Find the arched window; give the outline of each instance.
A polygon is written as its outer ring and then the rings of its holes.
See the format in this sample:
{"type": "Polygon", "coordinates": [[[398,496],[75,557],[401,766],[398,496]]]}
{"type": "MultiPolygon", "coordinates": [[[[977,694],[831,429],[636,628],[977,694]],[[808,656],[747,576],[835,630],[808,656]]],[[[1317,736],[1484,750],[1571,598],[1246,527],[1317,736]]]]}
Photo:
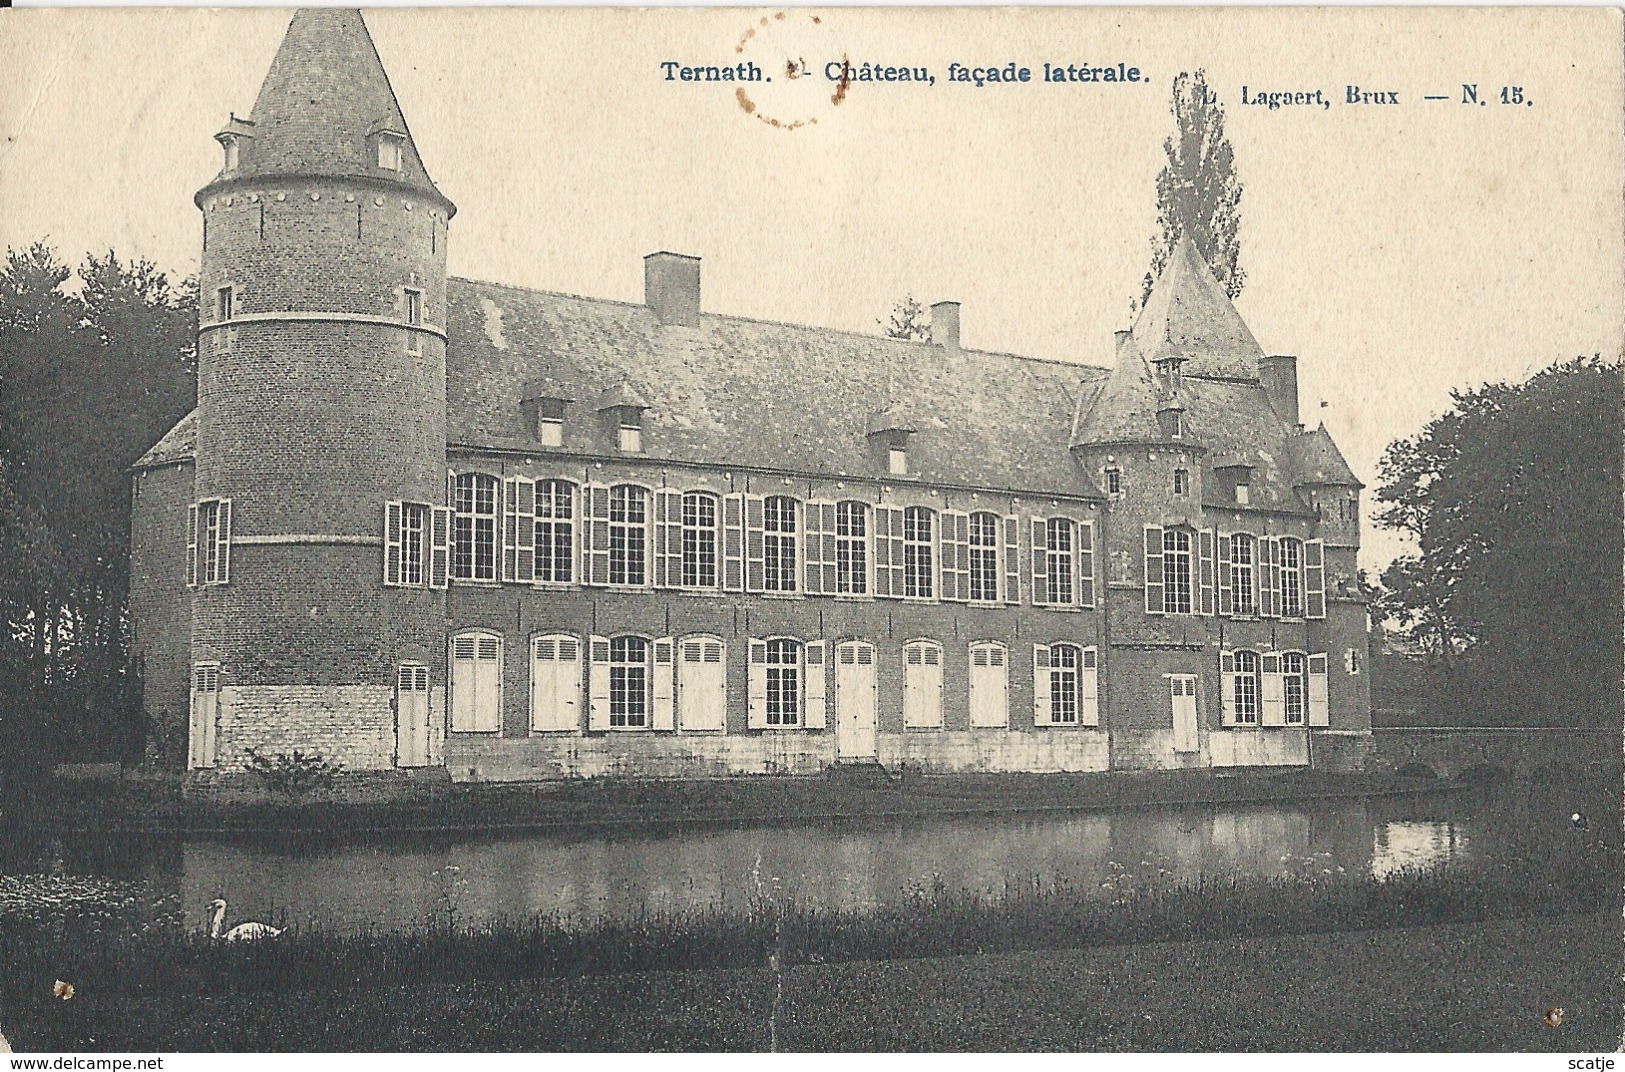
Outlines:
{"type": "Polygon", "coordinates": [[[650,695],[649,644],[644,638],[633,636],[616,636],[609,639],[609,724],[611,728],[640,728],[649,726],[650,695]]]}
{"type": "Polygon", "coordinates": [[[502,638],[494,633],[482,631],[466,631],[451,637],[451,729],[456,732],[495,732],[501,728],[501,690],[502,638]]]}
{"type": "Polygon", "coordinates": [[[996,602],[998,598],[998,548],[1000,536],[1000,517],[990,512],[972,513],[969,520],[969,597],[972,602],[996,602]]]}
{"type": "Polygon", "coordinates": [[[797,640],[780,638],[766,641],[766,721],[768,726],[795,726],[801,723],[801,672],[802,645],[797,640]]]}
{"type": "Polygon", "coordinates": [[[1050,685],[1051,725],[1069,725],[1078,723],[1080,674],[1082,666],[1082,652],[1078,646],[1070,644],[1056,644],[1050,646],[1050,685]]]}
{"type": "Polygon", "coordinates": [[[793,592],[797,590],[797,500],[787,496],[771,496],[764,500],[763,548],[764,558],[764,590],[772,592],[793,592]]]}
{"type": "Polygon", "coordinates": [[[569,583],[574,579],[574,484],[559,480],[537,481],[535,488],[535,580],[544,582],[569,583]]]}
{"type": "Polygon", "coordinates": [[[495,476],[483,473],[459,473],[454,478],[452,499],[453,521],[452,576],[457,580],[496,581],[497,555],[497,510],[499,481],[495,476]]]}
{"type": "Polygon", "coordinates": [[[1304,725],[1307,707],[1306,676],[1306,658],[1303,653],[1287,652],[1281,655],[1281,667],[1284,707],[1284,720],[1287,725],[1304,725]]]}
{"type": "Polygon", "coordinates": [[[1047,603],[1051,605],[1071,605],[1074,601],[1073,590],[1075,524],[1068,518],[1049,518],[1045,525],[1046,547],[1046,568],[1045,579],[1047,603]]]}
{"type": "Polygon", "coordinates": [[[914,598],[932,598],[934,591],[933,548],[935,513],[928,508],[915,506],[905,509],[903,519],[903,564],[904,596],[914,598]]]}
{"type": "Polygon", "coordinates": [[[1192,612],[1192,533],[1187,529],[1168,528],[1163,531],[1163,580],[1164,614],[1188,614],[1192,612]]]}
{"type": "Polygon", "coordinates": [[[719,508],[717,495],[705,492],[687,492],[681,498],[681,583],[684,588],[715,588],[718,583],[717,553],[719,508]]]}
{"type": "Polygon", "coordinates": [[[615,485],[609,490],[608,545],[608,583],[612,585],[641,586],[647,583],[646,555],[647,551],[647,491],[637,485],[615,485]]]}
{"type": "Polygon", "coordinates": [[[851,500],[838,503],[836,507],[835,547],[837,572],[837,594],[863,595],[868,593],[868,541],[869,529],[867,504],[851,500]]]}
{"type": "Polygon", "coordinates": [[[1253,536],[1243,533],[1231,535],[1231,582],[1234,612],[1238,616],[1251,616],[1257,614],[1256,585],[1256,542],[1253,536]]]}
{"type": "Polygon", "coordinates": [[[1302,617],[1304,612],[1302,567],[1303,561],[1303,545],[1301,540],[1290,537],[1284,537],[1279,540],[1279,559],[1280,613],[1282,617],[1302,617]]]}
{"type": "Polygon", "coordinates": [[[1260,700],[1260,661],[1257,652],[1243,650],[1234,652],[1233,695],[1232,699],[1235,722],[1240,725],[1255,725],[1259,724],[1260,700]]]}

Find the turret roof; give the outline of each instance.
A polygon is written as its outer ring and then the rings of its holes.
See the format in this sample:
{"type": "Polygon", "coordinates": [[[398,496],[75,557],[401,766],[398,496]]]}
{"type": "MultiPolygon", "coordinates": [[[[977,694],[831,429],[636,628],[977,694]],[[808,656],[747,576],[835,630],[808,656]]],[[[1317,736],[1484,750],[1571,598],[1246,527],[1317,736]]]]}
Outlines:
{"type": "Polygon", "coordinates": [[[1190,238],[1181,234],[1131,333],[1145,361],[1153,362],[1172,355],[1189,359],[1181,371],[1184,376],[1256,380],[1263,351],[1190,238]]]}
{"type": "Polygon", "coordinates": [[[1322,422],[1316,429],[1294,435],[1289,442],[1300,483],[1342,486],[1363,487],[1362,482],[1356,477],[1322,422]]]}

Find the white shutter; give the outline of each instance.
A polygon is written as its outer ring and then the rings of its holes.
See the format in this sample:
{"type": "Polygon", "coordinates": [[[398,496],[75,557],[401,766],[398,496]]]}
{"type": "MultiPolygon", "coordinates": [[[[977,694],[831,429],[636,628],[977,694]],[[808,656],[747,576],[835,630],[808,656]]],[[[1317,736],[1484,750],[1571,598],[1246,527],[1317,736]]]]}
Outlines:
{"type": "Polygon", "coordinates": [[[581,645],[576,638],[568,636],[537,637],[533,642],[533,672],[532,729],[544,731],[580,731],[581,645]]]}
{"type": "Polygon", "coordinates": [[[744,591],[744,495],[737,493],[724,496],[722,503],[722,569],[721,574],[722,586],[729,591],[744,591]]]}
{"type": "Polygon", "coordinates": [[[1281,656],[1277,653],[1268,653],[1260,656],[1261,722],[1263,726],[1284,726],[1284,687],[1281,669],[1281,656]]]}
{"type": "Polygon", "coordinates": [[[193,667],[191,699],[191,723],[189,727],[189,766],[193,768],[206,768],[215,766],[216,737],[219,703],[219,667],[213,663],[193,667]]]}
{"type": "Polygon", "coordinates": [[[1198,583],[1199,595],[1196,609],[1198,614],[1208,616],[1215,615],[1215,534],[1213,529],[1203,529],[1198,534],[1198,583]]]}
{"type": "Polygon", "coordinates": [[[762,495],[746,494],[744,498],[744,543],[745,565],[745,590],[749,592],[762,592],[765,586],[765,499],[762,495]]]}
{"type": "Polygon", "coordinates": [[[592,482],[583,487],[582,494],[586,526],[583,554],[582,584],[606,586],[609,581],[609,486],[592,482]]]}
{"type": "Polygon", "coordinates": [[[827,646],[825,641],[820,640],[807,643],[805,647],[805,727],[809,729],[825,729],[827,722],[826,704],[827,686],[827,646]]]}
{"type": "Polygon", "coordinates": [[[683,582],[682,567],[682,491],[663,487],[654,493],[654,587],[681,587],[683,582]]]}
{"type": "Polygon", "coordinates": [[[389,586],[396,586],[401,583],[402,533],[402,503],[397,500],[385,503],[384,546],[384,585],[389,586]]]}
{"type": "Polygon", "coordinates": [[[1255,546],[1255,573],[1260,594],[1259,603],[1259,613],[1261,617],[1278,617],[1280,613],[1279,549],[1277,538],[1264,536],[1257,539],[1255,546]]]}
{"type": "Polygon", "coordinates": [[[1031,603],[1035,606],[1049,605],[1047,569],[1048,553],[1047,528],[1045,518],[1033,517],[1029,521],[1030,574],[1031,603]]]}
{"type": "Polygon", "coordinates": [[[748,643],[748,709],[747,724],[749,729],[765,729],[767,725],[767,646],[765,641],[752,639],[748,643]]]}
{"type": "Polygon", "coordinates": [[[588,655],[589,730],[605,732],[609,727],[610,676],[609,669],[610,647],[608,638],[594,635],[590,639],[588,655]]]}
{"type": "Polygon", "coordinates": [[[1303,545],[1303,593],[1305,617],[1311,619],[1324,619],[1326,614],[1324,543],[1319,539],[1305,541],[1303,545]]]}
{"type": "Polygon", "coordinates": [[[1221,689],[1221,726],[1231,727],[1236,725],[1235,704],[1235,662],[1233,652],[1227,650],[1220,653],[1221,671],[1220,677],[1221,689]]]}
{"type": "Polygon", "coordinates": [[[1308,724],[1313,727],[1329,727],[1329,698],[1327,668],[1327,656],[1323,654],[1308,655],[1307,667],[1308,724]]]}
{"type": "Polygon", "coordinates": [[[447,507],[432,507],[430,524],[429,585],[433,588],[444,589],[448,586],[452,511],[447,507]]]}
{"type": "Polygon", "coordinates": [[[942,655],[940,646],[930,642],[916,642],[904,646],[904,725],[908,728],[940,728],[942,724],[941,708],[942,670],[942,655]]]}
{"type": "Polygon", "coordinates": [[[653,701],[652,728],[658,731],[675,729],[675,675],[674,641],[668,637],[656,640],[653,644],[653,672],[652,695],[653,701]]]}
{"type": "Polygon", "coordinates": [[[476,710],[477,640],[473,634],[455,636],[451,641],[451,729],[455,732],[472,732],[477,726],[476,710]]]}
{"type": "Polygon", "coordinates": [[[1082,650],[1082,666],[1080,670],[1080,724],[1086,726],[1099,726],[1098,697],[1098,650],[1092,646],[1082,650]]]}
{"type": "Polygon", "coordinates": [[[229,582],[232,523],[232,498],[223,498],[218,502],[218,519],[216,549],[216,560],[218,564],[216,583],[224,584],[229,582]]]}
{"type": "Polygon", "coordinates": [[[988,642],[971,645],[969,656],[969,723],[972,728],[1001,728],[1008,725],[1008,698],[1007,653],[1003,647],[988,642]]]}
{"type": "Polygon", "coordinates": [[[1020,546],[1019,535],[1020,525],[1019,518],[1013,515],[1005,515],[1002,520],[1003,583],[1004,587],[1003,599],[1006,604],[1017,604],[1021,603],[1020,584],[1020,546]]]}
{"type": "Polygon", "coordinates": [[[503,480],[502,531],[503,545],[501,579],[506,582],[530,583],[534,579],[535,495],[534,481],[523,477],[508,477],[503,480]]]}
{"type": "Polygon", "coordinates": [[[803,572],[802,589],[805,594],[812,595],[834,594],[831,590],[827,593],[824,585],[825,553],[826,509],[833,505],[817,500],[807,500],[803,506],[803,534],[802,544],[803,572]]]}
{"type": "Polygon", "coordinates": [[[1234,599],[1232,587],[1232,538],[1230,534],[1220,531],[1215,534],[1217,539],[1216,560],[1218,596],[1217,603],[1217,614],[1230,617],[1234,612],[1234,599]]]}
{"type": "Polygon", "coordinates": [[[500,638],[487,635],[477,637],[477,656],[475,678],[475,710],[474,715],[475,729],[484,732],[500,731],[502,708],[501,702],[502,646],[500,638]]]}
{"type": "Polygon", "coordinates": [[[1035,644],[1033,650],[1033,720],[1035,726],[1046,726],[1051,724],[1051,704],[1050,649],[1048,645],[1035,644]]]}
{"type": "Polygon", "coordinates": [[[1081,607],[1092,610],[1095,606],[1094,536],[1094,521],[1081,522],[1077,528],[1077,555],[1075,566],[1077,604],[1081,607]]]}
{"type": "Polygon", "coordinates": [[[692,637],[679,643],[679,714],[682,730],[720,731],[725,729],[726,696],[725,668],[722,642],[706,637],[692,637]]]}
{"type": "Polygon", "coordinates": [[[199,543],[198,536],[199,510],[198,505],[194,503],[188,506],[186,556],[186,583],[189,588],[198,584],[199,543]]]}
{"type": "Polygon", "coordinates": [[[901,598],[904,592],[903,575],[903,559],[902,508],[877,503],[872,512],[874,535],[873,539],[875,596],[901,598]]]}
{"type": "Polygon", "coordinates": [[[961,511],[943,511],[939,516],[939,557],[941,581],[941,598],[946,601],[968,601],[970,593],[969,546],[969,514],[961,511]]]}
{"type": "Polygon", "coordinates": [[[1144,586],[1145,610],[1147,614],[1160,615],[1165,613],[1163,565],[1163,530],[1160,526],[1146,525],[1144,531],[1144,586]]]}

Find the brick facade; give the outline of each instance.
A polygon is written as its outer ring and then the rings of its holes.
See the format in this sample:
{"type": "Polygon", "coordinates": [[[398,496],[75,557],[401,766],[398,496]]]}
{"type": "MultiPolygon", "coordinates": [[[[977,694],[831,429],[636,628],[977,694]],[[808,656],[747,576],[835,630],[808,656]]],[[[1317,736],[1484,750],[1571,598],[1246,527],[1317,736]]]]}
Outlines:
{"type": "MultiPolygon", "coordinates": [[[[1356,766],[1370,725],[1365,606],[1355,588],[1360,488],[1327,435],[1297,424],[1296,359],[1263,354],[1188,242],[1181,244],[1133,330],[1119,333],[1113,371],[962,349],[957,305],[940,305],[931,342],[901,341],[709,314],[700,307],[699,258],[651,254],[642,306],[447,279],[449,203],[424,171],[359,14],[325,9],[296,14],[249,121],[233,119],[221,136],[240,156],[196,196],[204,219],[198,408],[136,466],[131,598],[156,764],[186,764],[194,667],[215,666],[208,780],[240,768],[246,752],[316,751],[356,771],[428,763],[463,779],[814,773],[840,760],[835,668],[825,663],[829,715],[825,728],[752,729],[748,655],[753,639],[873,643],[876,760],[931,771],[1060,771],[1321,763],[1356,766]],[[386,584],[386,503],[447,508],[449,473],[511,478],[747,495],[992,514],[1015,519],[1020,599],[976,604],[936,588],[928,599],[764,593],[725,583],[708,592],[582,583],[590,524],[573,517],[577,573],[565,585],[513,581],[386,584]],[[725,703],[721,730],[593,729],[585,671],[577,726],[532,732],[532,640],[557,633],[573,637],[710,638],[722,642],[725,703]],[[1325,551],[1324,615],[1147,614],[1146,527],[1312,540],[1325,551]],[[1220,651],[1325,653],[1329,717],[1324,727],[1221,726],[1220,651]],[[1068,644],[1089,653],[1098,724],[1035,725],[1035,645],[1068,644]],[[1034,605],[1033,517],[1088,524],[1091,573],[1065,609],[1034,605]],[[501,641],[490,731],[453,729],[452,641],[469,630],[501,641]],[[225,583],[187,583],[187,506],[230,499],[230,565],[225,583]],[[904,645],[922,639],[941,645],[940,728],[904,727],[904,645]],[[971,645],[982,640],[1004,645],[1008,725],[970,726],[971,645]],[[1178,750],[1168,675],[1196,678],[1194,746],[1178,750]],[[398,685],[421,667],[430,728],[410,740],[398,685]],[[378,139],[401,139],[399,167],[387,166],[378,139]],[[561,415],[548,443],[538,422],[543,412],[561,415]]],[[[999,585],[1013,572],[1000,528],[999,585]]]]}

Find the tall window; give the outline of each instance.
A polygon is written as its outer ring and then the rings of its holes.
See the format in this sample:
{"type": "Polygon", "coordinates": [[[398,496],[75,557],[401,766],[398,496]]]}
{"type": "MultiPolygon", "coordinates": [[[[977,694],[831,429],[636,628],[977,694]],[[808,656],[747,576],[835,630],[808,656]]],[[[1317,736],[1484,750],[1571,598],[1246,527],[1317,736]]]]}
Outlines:
{"type": "Polygon", "coordinates": [[[1281,602],[1280,612],[1283,617],[1303,617],[1302,584],[1302,542],[1294,538],[1283,538],[1278,542],[1281,602]]]}
{"type": "Polygon", "coordinates": [[[1000,536],[1000,520],[997,515],[986,512],[971,514],[969,521],[970,590],[969,597],[972,602],[995,602],[998,598],[998,547],[1000,536]]]}
{"type": "Polygon", "coordinates": [[[631,485],[618,485],[610,488],[609,507],[609,584],[638,586],[646,583],[646,543],[647,497],[644,488],[631,485]]]}
{"type": "Polygon", "coordinates": [[[1173,495],[1182,496],[1189,494],[1189,471],[1182,468],[1173,470],[1173,495]]]}
{"type": "Polygon", "coordinates": [[[1047,602],[1052,605],[1069,605],[1073,603],[1073,571],[1075,530],[1073,521],[1062,518],[1050,518],[1046,524],[1046,587],[1047,602]]]}
{"type": "Polygon", "coordinates": [[[797,501],[787,496],[772,496],[764,500],[764,590],[776,592],[792,592],[796,590],[797,558],[796,551],[797,501]]]}
{"type": "Polygon", "coordinates": [[[836,542],[837,594],[867,595],[867,508],[862,502],[844,501],[836,505],[836,542]]]}
{"type": "Polygon", "coordinates": [[[232,320],[234,313],[234,288],[230,286],[218,288],[216,299],[216,320],[222,322],[232,320]]]}
{"type": "Polygon", "coordinates": [[[1259,723],[1260,696],[1259,655],[1250,651],[1238,651],[1234,653],[1233,706],[1236,724],[1255,725],[1259,723]]]}
{"type": "Polygon", "coordinates": [[[792,726],[800,724],[801,699],[800,686],[801,644],[788,638],[767,641],[767,671],[766,721],[769,726],[792,726]]]}
{"type": "Polygon", "coordinates": [[[401,503],[401,558],[400,581],[402,585],[424,585],[426,578],[427,548],[427,532],[430,514],[430,506],[418,503],[401,503]]]}
{"type": "Polygon", "coordinates": [[[536,483],[535,526],[535,579],[542,582],[565,583],[573,581],[574,545],[574,486],[566,481],[549,480],[536,483]]]}
{"type": "Polygon", "coordinates": [[[649,689],[650,679],[648,666],[649,644],[639,637],[622,636],[610,638],[610,658],[609,679],[610,691],[609,724],[612,728],[637,728],[649,725],[649,689]]]}
{"type": "Polygon", "coordinates": [[[1284,710],[1284,722],[1289,725],[1304,725],[1306,709],[1306,662],[1304,654],[1288,652],[1281,655],[1281,667],[1283,686],[1284,710]]]}
{"type": "Polygon", "coordinates": [[[480,473],[460,473],[455,477],[453,485],[453,577],[460,580],[491,581],[496,579],[497,550],[496,546],[498,481],[496,477],[480,473]]]}
{"type": "MultiPolygon", "coordinates": [[[[413,327],[423,324],[423,294],[421,290],[408,288],[404,290],[405,323],[413,327]]],[[[413,353],[421,353],[421,336],[419,332],[409,329],[406,333],[406,349],[413,353]]]]}
{"type": "Polygon", "coordinates": [[[933,594],[933,511],[924,507],[910,507],[905,510],[903,519],[904,593],[906,597],[930,598],[933,594]]]}
{"type": "Polygon", "coordinates": [[[1188,614],[1192,612],[1192,601],[1191,534],[1188,530],[1169,528],[1163,532],[1163,546],[1164,612],[1170,614],[1188,614]]]}
{"type": "Polygon", "coordinates": [[[1231,583],[1234,601],[1234,613],[1239,616],[1253,616],[1257,610],[1255,580],[1255,564],[1256,540],[1249,534],[1236,534],[1231,537],[1231,583]]]}
{"type": "Polygon", "coordinates": [[[1051,724],[1077,724],[1079,717],[1080,670],[1082,666],[1082,652],[1077,646],[1068,644],[1051,645],[1050,672],[1051,724]]]}
{"type": "Polygon", "coordinates": [[[228,584],[231,535],[230,517],[232,499],[217,499],[200,501],[189,509],[189,525],[187,555],[187,583],[198,585],[228,584]]]}
{"type": "Polygon", "coordinates": [[[685,587],[712,588],[717,586],[717,527],[718,509],[716,496],[703,492],[690,492],[683,495],[681,502],[681,584],[685,587]]]}

